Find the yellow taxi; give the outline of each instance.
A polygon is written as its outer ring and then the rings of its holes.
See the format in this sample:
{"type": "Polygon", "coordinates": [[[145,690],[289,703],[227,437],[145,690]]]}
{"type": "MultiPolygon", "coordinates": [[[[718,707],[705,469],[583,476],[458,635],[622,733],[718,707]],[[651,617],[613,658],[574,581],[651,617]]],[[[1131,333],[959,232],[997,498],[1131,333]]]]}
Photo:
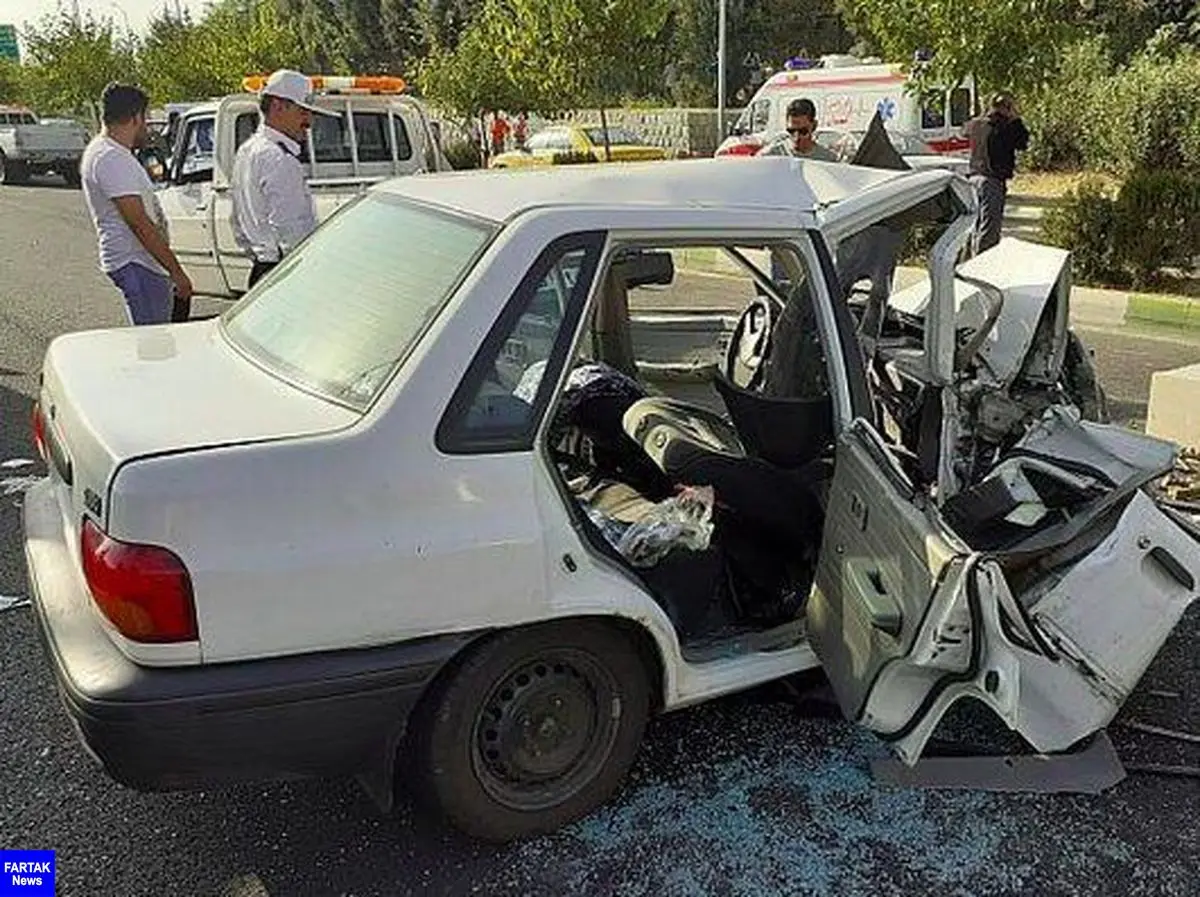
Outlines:
{"type": "MultiPolygon", "coordinates": [[[[604,128],[597,126],[554,126],[542,130],[531,136],[524,147],[497,155],[490,164],[494,168],[514,168],[576,163],[606,161],[604,128]]],[[[610,161],[619,162],[662,160],[669,156],[665,148],[650,145],[628,129],[609,126],[608,130],[610,161]]]]}

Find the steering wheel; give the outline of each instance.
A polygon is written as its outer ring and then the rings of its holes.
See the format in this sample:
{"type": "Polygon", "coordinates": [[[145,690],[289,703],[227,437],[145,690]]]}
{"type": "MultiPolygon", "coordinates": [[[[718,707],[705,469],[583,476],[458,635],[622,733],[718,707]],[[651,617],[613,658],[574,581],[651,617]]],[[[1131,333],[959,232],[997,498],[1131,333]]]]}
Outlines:
{"type": "Polygon", "coordinates": [[[769,298],[761,295],[752,300],[742,314],[732,335],[727,355],[725,375],[735,385],[743,389],[754,390],[760,385],[765,374],[765,362],[769,352],[774,319],[774,311],[769,298]]]}

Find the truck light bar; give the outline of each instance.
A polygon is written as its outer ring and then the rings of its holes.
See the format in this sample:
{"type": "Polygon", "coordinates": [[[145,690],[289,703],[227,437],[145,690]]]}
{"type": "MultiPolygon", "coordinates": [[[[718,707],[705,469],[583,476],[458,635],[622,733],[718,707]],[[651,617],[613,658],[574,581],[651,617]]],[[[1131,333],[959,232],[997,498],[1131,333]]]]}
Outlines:
{"type": "MultiPolygon", "coordinates": [[[[396,76],[361,76],[309,75],[314,92],[332,94],[354,93],[361,94],[396,94],[403,93],[407,87],[406,80],[396,76]]],[[[249,93],[259,93],[265,85],[269,75],[258,74],[245,76],[242,80],[242,89],[249,93]]]]}

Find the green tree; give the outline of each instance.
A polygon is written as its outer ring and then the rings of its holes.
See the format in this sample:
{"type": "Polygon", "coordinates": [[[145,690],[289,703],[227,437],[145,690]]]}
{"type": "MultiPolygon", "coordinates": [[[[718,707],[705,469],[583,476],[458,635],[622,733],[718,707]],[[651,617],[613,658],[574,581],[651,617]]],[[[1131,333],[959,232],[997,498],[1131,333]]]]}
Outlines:
{"type": "Polygon", "coordinates": [[[474,20],[478,5],[477,0],[411,0],[413,7],[413,15],[420,33],[423,56],[439,50],[453,50],[466,32],[470,24],[474,20]]]}
{"type": "Polygon", "coordinates": [[[523,108],[533,108],[521,91],[521,87],[510,79],[501,67],[501,56],[489,42],[485,27],[473,26],[467,28],[453,48],[436,47],[421,65],[418,74],[418,84],[423,93],[451,112],[456,113],[465,120],[471,120],[488,110],[523,108]]]}
{"type": "MultiPolygon", "coordinates": [[[[727,0],[726,95],[735,104],[740,90],[748,97],[760,84],[762,67],[777,69],[786,58],[804,51],[813,56],[844,51],[853,40],[831,0],[727,0]]],[[[685,105],[714,106],[717,97],[718,0],[673,0],[669,70],[666,79],[672,101],[685,105]]]]}
{"type": "Polygon", "coordinates": [[[428,52],[419,15],[419,0],[379,0],[379,21],[387,57],[387,68],[389,72],[412,79],[416,77],[420,59],[428,52]]]}
{"type": "Polygon", "coordinates": [[[919,78],[938,84],[953,84],[972,74],[984,90],[1008,88],[1023,94],[1032,94],[1044,86],[1056,71],[1064,49],[1083,32],[1087,11],[1079,0],[838,0],[838,7],[853,30],[887,59],[909,63],[918,49],[934,53],[928,64],[915,68],[919,78]]]}
{"type": "Polygon", "coordinates": [[[147,87],[155,102],[202,99],[238,91],[243,77],[249,74],[269,72],[282,67],[305,69],[308,63],[297,30],[281,13],[274,0],[221,0],[197,23],[185,14],[181,20],[166,13],[152,22],[141,51],[141,66],[147,87]]]}
{"type": "Polygon", "coordinates": [[[24,83],[28,100],[44,112],[86,113],[99,126],[99,98],[105,86],[113,80],[137,80],[136,47],[131,38],[118,36],[111,19],[98,18],[87,12],[76,17],[61,7],[57,12],[46,16],[36,25],[25,27],[23,38],[29,63],[24,70],[24,83]]]}
{"type": "Polygon", "coordinates": [[[436,53],[423,74],[422,84],[430,96],[462,112],[473,113],[486,108],[552,113],[572,108],[593,107],[603,108],[621,95],[620,84],[632,50],[663,31],[670,12],[669,0],[487,0],[454,50],[436,53]]]}
{"type": "Polygon", "coordinates": [[[24,72],[20,64],[14,61],[6,59],[0,59],[0,103],[20,103],[24,97],[24,72]]]}

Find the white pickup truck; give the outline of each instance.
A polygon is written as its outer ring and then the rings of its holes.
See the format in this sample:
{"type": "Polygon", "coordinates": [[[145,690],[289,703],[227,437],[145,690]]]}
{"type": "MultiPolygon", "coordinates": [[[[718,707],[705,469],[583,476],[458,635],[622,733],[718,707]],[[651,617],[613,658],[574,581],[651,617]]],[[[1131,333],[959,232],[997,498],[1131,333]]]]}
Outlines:
{"type": "MultiPolygon", "coordinates": [[[[251,263],[234,238],[230,181],[236,150],[259,126],[258,96],[243,93],[190,107],[179,122],[160,198],[169,227],[171,245],[199,294],[233,299],[245,291],[251,263]]],[[[300,157],[307,170],[319,222],[371,184],[399,175],[451,169],[440,148],[435,124],[423,106],[412,97],[385,93],[319,93],[317,104],[340,113],[340,118],[316,116],[300,157]]]]}
{"type": "Polygon", "coordinates": [[[0,184],[25,184],[31,175],[55,172],[65,179],[69,185],[76,187],[80,184],[79,163],[89,138],[87,131],[80,125],[72,121],[40,121],[32,111],[21,107],[0,106],[0,184]]]}

